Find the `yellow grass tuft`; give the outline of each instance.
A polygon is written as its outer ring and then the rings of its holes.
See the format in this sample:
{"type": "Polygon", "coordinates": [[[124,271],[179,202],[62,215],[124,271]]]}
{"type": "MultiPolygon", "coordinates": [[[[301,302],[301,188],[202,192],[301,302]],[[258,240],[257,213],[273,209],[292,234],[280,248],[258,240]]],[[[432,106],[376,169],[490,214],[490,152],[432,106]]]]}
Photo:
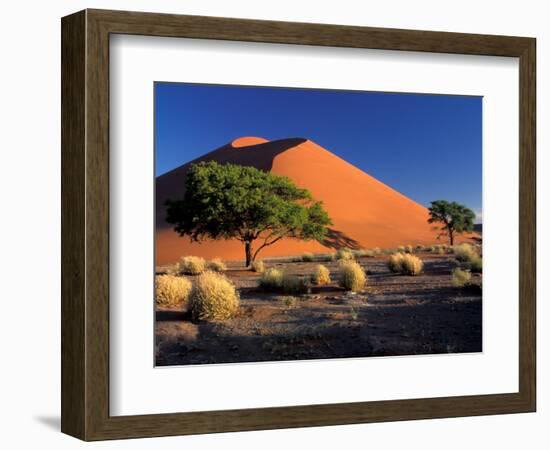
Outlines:
{"type": "Polygon", "coordinates": [[[260,287],[266,290],[276,290],[281,288],[282,284],[283,277],[283,273],[281,270],[274,268],[268,268],[262,275],[258,282],[260,287]]]}
{"type": "Polygon", "coordinates": [[[240,301],[238,293],[233,285],[225,276],[218,273],[207,271],[200,275],[195,282],[189,298],[189,309],[194,320],[223,320],[228,319],[234,316],[238,310],[240,301]]]}
{"type": "Polygon", "coordinates": [[[309,286],[308,281],[304,278],[295,275],[283,274],[281,285],[283,292],[288,293],[299,294],[303,294],[308,292],[310,287],[309,286]]]}
{"type": "Polygon", "coordinates": [[[391,255],[388,261],[388,267],[391,271],[395,273],[399,273],[405,275],[410,275],[414,276],[420,274],[423,269],[423,261],[418,257],[411,254],[405,253],[396,253],[398,254],[391,255]]]}
{"type": "Polygon", "coordinates": [[[227,267],[225,263],[219,258],[215,258],[213,259],[207,263],[207,268],[212,271],[219,272],[223,272],[227,270],[227,267]]]}
{"type": "Polygon", "coordinates": [[[468,262],[472,259],[478,256],[478,255],[475,249],[472,245],[465,243],[458,245],[453,247],[453,252],[457,260],[461,262],[468,262]]]}
{"type": "Polygon", "coordinates": [[[182,273],[190,275],[197,275],[203,273],[206,267],[206,263],[204,259],[200,257],[194,256],[186,256],[181,258],[179,266],[182,273]]]}
{"type": "Polygon", "coordinates": [[[339,285],[345,289],[351,291],[356,292],[360,291],[364,289],[367,281],[367,278],[365,272],[357,262],[353,261],[346,260],[340,262],[340,276],[339,285]]]}
{"type": "Polygon", "coordinates": [[[250,269],[255,272],[259,273],[263,273],[265,270],[265,266],[263,261],[261,260],[256,260],[258,261],[253,261],[250,265],[250,269]]]}
{"type": "Polygon", "coordinates": [[[159,275],[155,277],[155,301],[158,306],[179,306],[183,305],[187,302],[192,286],[191,282],[187,279],[188,278],[170,275],[159,275]]]}
{"type": "Polygon", "coordinates": [[[321,264],[317,265],[314,272],[312,276],[312,280],[314,284],[321,285],[323,285],[331,283],[330,272],[328,268],[325,266],[321,264]]]}
{"type": "Polygon", "coordinates": [[[452,275],[452,282],[453,286],[458,287],[463,287],[470,282],[471,278],[471,273],[468,271],[463,270],[459,268],[457,268],[453,270],[452,275]]]}
{"type": "Polygon", "coordinates": [[[312,262],[314,259],[314,255],[310,253],[306,253],[302,255],[301,260],[304,262],[312,262]]]}
{"type": "Polygon", "coordinates": [[[354,259],[354,255],[350,249],[346,248],[342,248],[337,251],[336,256],[336,260],[352,260],[354,259]]]}

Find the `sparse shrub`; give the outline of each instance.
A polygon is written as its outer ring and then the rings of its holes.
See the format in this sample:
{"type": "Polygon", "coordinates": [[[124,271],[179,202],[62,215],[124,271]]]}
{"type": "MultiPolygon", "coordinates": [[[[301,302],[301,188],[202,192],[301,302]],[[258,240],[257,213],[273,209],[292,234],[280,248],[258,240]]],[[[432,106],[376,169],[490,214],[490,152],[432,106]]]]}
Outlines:
{"type": "Polygon", "coordinates": [[[207,268],[210,270],[217,272],[222,272],[226,270],[227,270],[227,266],[225,264],[220,258],[215,258],[213,259],[207,263],[207,268]]]}
{"type": "Polygon", "coordinates": [[[155,277],[155,301],[158,306],[179,306],[184,304],[188,301],[189,294],[192,288],[192,283],[187,279],[188,278],[170,275],[159,275],[155,277]]]}
{"type": "Polygon", "coordinates": [[[397,252],[401,253],[405,253],[405,247],[403,246],[398,246],[397,251],[397,252]]]}
{"type": "Polygon", "coordinates": [[[411,254],[405,254],[401,263],[401,273],[407,275],[415,276],[421,273],[423,268],[423,261],[419,258],[411,254]]]}
{"type": "Polygon", "coordinates": [[[479,255],[475,254],[477,255],[472,256],[470,260],[468,262],[468,266],[471,272],[474,273],[481,273],[482,271],[482,259],[479,255]]]}
{"type": "Polygon", "coordinates": [[[297,301],[296,297],[290,296],[283,296],[279,298],[285,305],[288,308],[292,308],[295,306],[296,306],[297,301]]]}
{"type": "Polygon", "coordinates": [[[457,268],[452,271],[452,282],[453,286],[458,287],[463,287],[470,282],[471,278],[471,273],[468,271],[463,270],[459,268],[457,268]]]}
{"type": "Polygon", "coordinates": [[[398,273],[405,275],[417,275],[421,273],[423,268],[423,261],[419,258],[411,254],[401,253],[396,253],[398,254],[391,255],[388,261],[388,267],[391,272],[398,273]]]}
{"type": "Polygon", "coordinates": [[[295,275],[283,274],[281,285],[283,292],[288,293],[301,294],[309,292],[309,285],[308,281],[304,278],[295,275]]]}
{"type": "Polygon", "coordinates": [[[375,256],[379,255],[383,252],[382,251],[379,247],[376,247],[373,249],[372,250],[375,256]]]}
{"type": "Polygon", "coordinates": [[[259,273],[263,273],[265,270],[265,266],[263,261],[261,260],[256,260],[251,263],[250,268],[253,271],[259,273]]]}
{"type": "Polygon", "coordinates": [[[391,255],[388,261],[388,267],[390,271],[396,273],[400,273],[402,270],[402,262],[404,257],[404,253],[399,252],[391,255]]]}
{"type": "Polygon", "coordinates": [[[409,253],[409,254],[413,253],[413,247],[410,245],[408,245],[404,247],[404,249],[405,253],[409,253]]]}
{"type": "Polygon", "coordinates": [[[336,259],[340,261],[343,260],[353,260],[354,256],[351,250],[347,248],[342,248],[337,251],[336,255],[336,259]]]}
{"type": "Polygon", "coordinates": [[[277,290],[281,288],[283,279],[283,273],[281,270],[274,268],[268,268],[262,275],[258,283],[260,288],[267,290],[277,290]]]}
{"type": "Polygon", "coordinates": [[[466,243],[464,243],[453,247],[453,252],[457,260],[461,262],[468,262],[474,257],[478,256],[476,251],[474,247],[466,243]]]}
{"type": "Polygon", "coordinates": [[[357,292],[363,290],[366,284],[367,280],[365,272],[357,262],[353,261],[345,260],[340,263],[340,274],[339,285],[345,289],[350,291],[357,292]]]}
{"type": "Polygon", "coordinates": [[[369,256],[369,251],[365,249],[359,249],[357,250],[352,250],[351,252],[354,257],[355,259],[366,256],[369,256]]]}
{"type": "Polygon", "coordinates": [[[314,259],[314,255],[310,253],[305,253],[304,255],[303,253],[301,260],[304,262],[312,262],[314,259]]]}
{"type": "Polygon", "coordinates": [[[225,276],[215,272],[207,271],[202,274],[196,279],[189,298],[189,309],[194,320],[223,320],[228,319],[235,315],[238,310],[240,301],[238,293],[233,285],[225,276]]]}
{"type": "Polygon", "coordinates": [[[175,276],[179,275],[181,273],[180,270],[179,264],[175,263],[177,264],[172,264],[166,267],[165,272],[165,274],[175,276]]]}
{"type": "Polygon", "coordinates": [[[329,269],[323,265],[320,264],[316,266],[314,273],[312,276],[312,282],[318,285],[323,285],[328,284],[331,282],[330,273],[329,269]]]}
{"type": "Polygon", "coordinates": [[[180,272],[185,274],[192,275],[197,275],[203,273],[206,267],[206,263],[204,259],[200,257],[192,256],[187,256],[182,258],[179,266],[180,272]]]}

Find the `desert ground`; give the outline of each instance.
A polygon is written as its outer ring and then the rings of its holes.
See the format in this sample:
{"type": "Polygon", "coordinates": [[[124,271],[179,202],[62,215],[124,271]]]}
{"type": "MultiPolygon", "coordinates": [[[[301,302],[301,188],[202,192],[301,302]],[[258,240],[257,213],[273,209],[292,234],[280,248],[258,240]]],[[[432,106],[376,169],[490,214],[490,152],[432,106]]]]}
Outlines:
{"type": "MultiPolygon", "coordinates": [[[[331,284],[320,286],[312,285],[309,292],[298,295],[287,295],[264,291],[257,286],[261,274],[245,269],[242,262],[228,262],[225,274],[238,289],[240,297],[240,306],[236,317],[222,321],[194,322],[185,307],[156,307],[156,365],[176,365],[318,359],[331,358],[475,352],[482,352],[482,307],[481,274],[472,274],[472,282],[462,287],[452,285],[451,271],[458,265],[451,254],[437,254],[420,251],[415,254],[424,261],[424,270],[417,276],[398,275],[389,271],[387,254],[356,258],[368,275],[367,287],[362,291],[355,293],[340,288],[337,283],[338,261],[321,261],[330,270],[333,278],[331,284]]],[[[264,259],[267,268],[274,267],[283,269],[285,273],[308,277],[320,261],[305,262],[295,258],[264,259]]],[[[163,268],[159,266],[157,272],[162,274],[163,268]]]]}

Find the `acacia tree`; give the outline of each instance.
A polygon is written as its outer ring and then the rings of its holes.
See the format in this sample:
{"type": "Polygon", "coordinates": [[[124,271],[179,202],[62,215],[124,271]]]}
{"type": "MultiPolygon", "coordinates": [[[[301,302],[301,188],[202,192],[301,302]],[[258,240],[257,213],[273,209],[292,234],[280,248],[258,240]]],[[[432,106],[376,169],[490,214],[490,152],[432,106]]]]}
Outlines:
{"type": "Polygon", "coordinates": [[[228,164],[221,164],[211,161],[192,165],[188,171],[183,200],[167,200],[167,222],[174,225],[174,230],[181,236],[189,236],[192,241],[201,242],[207,239],[238,239],[244,244],[247,267],[255,259],[261,250],[284,238],[321,241],[326,237],[327,227],[332,223],[321,202],[315,201],[309,191],[296,187],[290,179],[259,170],[253,167],[228,164]],[[254,249],[257,240],[259,245],[254,249]]]}
{"type": "Polygon", "coordinates": [[[463,205],[456,202],[450,202],[443,200],[432,201],[429,210],[430,216],[428,220],[429,223],[440,223],[443,225],[439,229],[443,232],[439,235],[447,235],[451,246],[454,245],[455,234],[460,234],[465,232],[469,232],[473,230],[473,222],[475,218],[475,213],[470,209],[463,205]]]}

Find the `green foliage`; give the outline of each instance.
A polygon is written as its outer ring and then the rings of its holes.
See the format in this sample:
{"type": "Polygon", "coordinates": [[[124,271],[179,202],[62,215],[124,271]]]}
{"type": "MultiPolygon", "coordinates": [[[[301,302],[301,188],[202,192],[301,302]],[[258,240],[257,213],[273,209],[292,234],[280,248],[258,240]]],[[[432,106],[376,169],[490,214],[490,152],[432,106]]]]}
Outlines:
{"type": "Polygon", "coordinates": [[[205,272],[197,278],[191,291],[189,302],[189,309],[194,320],[223,320],[228,319],[234,316],[238,310],[240,301],[239,296],[233,284],[223,275],[213,272],[205,272]]]}
{"type": "Polygon", "coordinates": [[[442,235],[447,235],[451,246],[454,244],[454,240],[455,234],[459,234],[472,231],[474,225],[475,213],[467,207],[456,202],[449,202],[445,200],[432,201],[429,210],[430,217],[427,222],[441,224],[440,230],[442,235]]]}
{"type": "Polygon", "coordinates": [[[326,236],[327,226],[331,224],[331,220],[320,202],[314,200],[309,191],[297,187],[290,179],[259,170],[253,167],[228,164],[221,164],[212,161],[193,164],[187,174],[184,198],[167,201],[167,222],[174,225],[174,230],[182,236],[188,236],[193,241],[200,242],[206,239],[238,239],[244,244],[247,266],[253,261],[261,249],[285,238],[322,241],[326,236]],[[261,243],[255,250],[251,247],[257,239],[261,243]]]}
{"type": "Polygon", "coordinates": [[[367,278],[365,272],[357,262],[350,260],[344,260],[340,262],[340,274],[339,285],[343,288],[354,292],[358,292],[364,289],[367,281],[367,278]]]}

